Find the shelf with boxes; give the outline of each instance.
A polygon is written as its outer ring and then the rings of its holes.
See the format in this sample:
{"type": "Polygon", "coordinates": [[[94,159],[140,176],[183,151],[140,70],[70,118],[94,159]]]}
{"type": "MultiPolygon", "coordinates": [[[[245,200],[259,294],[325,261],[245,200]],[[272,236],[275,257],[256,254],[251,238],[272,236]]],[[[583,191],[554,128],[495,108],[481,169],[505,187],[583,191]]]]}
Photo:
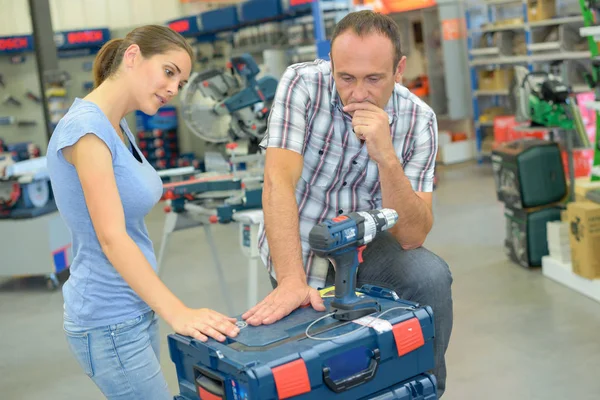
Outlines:
{"type": "Polygon", "coordinates": [[[534,0],[473,2],[466,6],[470,75],[478,161],[482,162],[485,157],[490,155],[492,141],[488,135],[493,132],[493,117],[514,114],[514,106],[510,100],[514,74],[513,69],[516,65],[526,66],[530,71],[555,69],[559,71],[562,80],[568,84],[575,93],[591,91],[584,78],[589,69],[589,53],[586,43],[579,35],[579,29],[584,23],[576,0],[568,2],[551,0],[534,0]]]}
{"type": "Polygon", "coordinates": [[[199,162],[193,154],[181,154],[179,150],[177,110],[174,106],[162,106],[155,115],[151,116],[147,115],[140,111],[136,111],[136,136],[137,144],[144,156],[153,167],[158,170],[180,167],[191,166],[199,169],[199,162]]]}
{"type": "Polygon", "coordinates": [[[295,51],[297,46],[311,45],[319,57],[328,59],[329,45],[327,38],[333,30],[339,12],[348,12],[348,1],[332,0],[296,3],[285,0],[249,0],[236,5],[218,8],[196,15],[168,21],[167,25],[184,36],[204,43],[216,41],[218,34],[230,41],[233,56],[245,53],[258,54],[268,49],[279,48],[295,51]]]}

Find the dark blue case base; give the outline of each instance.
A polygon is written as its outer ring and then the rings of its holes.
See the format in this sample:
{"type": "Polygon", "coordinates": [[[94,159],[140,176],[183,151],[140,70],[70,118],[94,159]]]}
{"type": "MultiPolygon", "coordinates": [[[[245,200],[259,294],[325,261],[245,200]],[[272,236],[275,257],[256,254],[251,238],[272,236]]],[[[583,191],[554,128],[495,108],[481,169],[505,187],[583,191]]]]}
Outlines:
{"type": "Polygon", "coordinates": [[[377,393],[372,396],[367,397],[360,400],[438,400],[437,391],[437,382],[434,376],[430,374],[422,374],[410,380],[401,383],[383,391],[377,393]]]}
{"type": "MultiPolygon", "coordinates": [[[[437,391],[436,387],[437,383],[435,377],[430,374],[422,374],[410,380],[405,381],[390,388],[377,393],[371,396],[366,397],[359,400],[438,400],[437,391]]],[[[173,400],[194,400],[180,395],[176,395],[173,400]]]]}
{"type": "MultiPolygon", "coordinates": [[[[325,312],[318,312],[310,307],[298,309],[285,318],[271,325],[244,327],[237,337],[222,343],[211,339],[207,343],[177,334],[168,335],[169,354],[176,367],[181,397],[189,400],[206,399],[272,400],[284,398],[305,399],[321,399],[328,398],[356,400],[389,390],[399,384],[432,370],[434,366],[433,347],[434,327],[432,309],[427,306],[418,306],[400,299],[392,292],[372,286],[365,286],[360,289],[364,296],[376,299],[382,311],[371,315],[378,320],[344,322],[336,320],[325,312]],[[307,337],[305,331],[310,324],[324,316],[322,320],[312,326],[309,333],[313,338],[307,337]]],[[[323,296],[325,304],[329,308],[332,298],[323,296]]],[[[430,396],[415,399],[431,400],[430,396]]],[[[392,393],[404,391],[402,387],[392,393]]]]}

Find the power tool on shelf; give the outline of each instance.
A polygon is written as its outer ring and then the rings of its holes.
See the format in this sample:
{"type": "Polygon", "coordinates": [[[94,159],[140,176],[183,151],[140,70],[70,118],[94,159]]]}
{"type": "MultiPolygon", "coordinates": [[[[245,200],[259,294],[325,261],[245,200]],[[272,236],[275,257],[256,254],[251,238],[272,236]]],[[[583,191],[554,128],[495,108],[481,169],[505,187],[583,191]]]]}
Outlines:
{"type": "Polygon", "coordinates": [[[512,107],[516,113],[516,117],[519,122],[526,122],[531,121],[531,127],[536,126],[569,130],[575,130],[583,143],[589,143],[581,115],[575,98],[572,94],[570,87],[563,83],[559,77],[544,71],[538,71],[530,72],[526,67],[516,66],[512,89],[512,107]]]}
{"type": "Polygon", "coordinates": [[[11,153],[0,153],[0,218],[31,218],[52,212],[56,210],[46,165],[46,158],[42,157],[14,162],[11,153]]]}
{"type": "Polygon", "coordinates": [[[266,131],[268,114],[270,110],[271,103],[274,98],[278,82],[275,78],[268,76],[257,78],[260,70],[255,60],[248,53],[237,57],[232,57],[227,69],[212,69],[192,74],[187,85],[183,89],[180,97],[182,105],[182,117],[193,134],[208,142],[217,143],[226,143],[231,141],[248,140],[256,145],[264,135],[266,131]]]}
{"type": "MultiPolygon", "coordinates": [[[[512,84],[509,99],[517,121],[523,123],[530,123],[530,127],[534,129],[540,127],[547,129],[550,133],[552,139],[562,139],[566,148],[570,185],[574,188],[575,178],[573,155],[573,149],[589,148],[592,146],[587,133],[576,98],[570,87],[563,82],[557,75],[543,71],[535,71],[531,72],[523,66],[514,67],[515,75],[512,84]]],[[[575,199],[572,191],[569,197],[571,201],[575,199]]]]}
{"type": "Polygon", "coordinates": [[[358,267],[363,261],[362,253],[368,244],[373,241],[378,234],[391,228],[397,223],[398,213],[392,209],[380,209],[350,213],[346,215],[342,215],[315,225],[309,235],[309,242],[311,249],[317,256],[329,259],[335,270],[335,298],[330,305],[335,319],[344,321],[353,320],[381,310],[375,298],[358,297],[355,292],[358,267]]]}

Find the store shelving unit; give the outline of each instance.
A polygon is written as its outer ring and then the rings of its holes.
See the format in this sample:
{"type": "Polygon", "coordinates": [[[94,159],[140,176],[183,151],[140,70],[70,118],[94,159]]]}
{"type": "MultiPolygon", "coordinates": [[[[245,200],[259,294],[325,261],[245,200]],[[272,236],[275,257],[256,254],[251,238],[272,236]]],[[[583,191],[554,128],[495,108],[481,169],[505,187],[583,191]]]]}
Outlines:
{"type": "Polygon", "coordinates": [[[550,65],[558,61],[563,61],[561,72],[562,78],[576,93],[591,90],[584,81],[581,72],[582,68],[588,68],[591,54],[579,31],[583,24],[583,17],[579,15],[556,16],[541,20],[529,21],[527,0],[494,0],[481,2],[470,1],[466,6],[466,18],[470,76],[472,92],[472,102],[476,136],[477,158],[480,163],[489,155],[482,147],[485,136],[493,124],[489,122],[479,122],[482,110],[488,107],[505,107],[507,112],[510,111],[508,103],[509,89],[512,79],[512,67],[519,65],[525,66],[530,70],[549,70],[550,65]],[[482,80],[486,70],[504,79],[494,79],[491,84],[482,85],[482,80]]]}
{"type": "Polygon", "coordinates": [[[220,55],[213,57],[229,61],[229,57],[247,53],[260,58],[265,50],[281,50],[286,52],[289,57],[296,57],[302,59],[329,58],[329,38],[338,19],[349,11],[349,3],[345,0],[315,0],[294,5],[278,0],[250,0],[235,6],[231,5],[199,14],[168,21],[166,24],[190,40],[196,46],[225,45],[226,50],[212,52],[220,55]]]}

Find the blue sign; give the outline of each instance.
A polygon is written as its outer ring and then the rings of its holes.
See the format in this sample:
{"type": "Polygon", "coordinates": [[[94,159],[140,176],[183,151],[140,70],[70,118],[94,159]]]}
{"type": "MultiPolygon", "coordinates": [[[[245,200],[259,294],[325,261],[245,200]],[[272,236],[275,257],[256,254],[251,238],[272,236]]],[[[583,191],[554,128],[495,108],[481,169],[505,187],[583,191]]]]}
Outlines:
{"type": "Polygon", "coordinates": [[[110,32],[108,28],[101,28],[97,29],[92,29],[56,32],[54,35],[54,40],[58,50],[61,51],[65,50],[82,49],[99,48],[108,41],[110,40],[110,32]]]}
{"type": "Polygon", "coordinates": [[[0,37],[0,54],[16,53],[23,52],[28,52],[33,51],[33,37],[30,35],[19,35],[21,36],[16,36],[0,37]]]}
{"type": "Polygon", "coordinates": [[[166,22],[170,28],[179,33],[183,36],[193,36],[198,35],[203,32],[201,31],[199,21],[200,15],[196,16],[192,16],[178,19],[166,22]]]}

